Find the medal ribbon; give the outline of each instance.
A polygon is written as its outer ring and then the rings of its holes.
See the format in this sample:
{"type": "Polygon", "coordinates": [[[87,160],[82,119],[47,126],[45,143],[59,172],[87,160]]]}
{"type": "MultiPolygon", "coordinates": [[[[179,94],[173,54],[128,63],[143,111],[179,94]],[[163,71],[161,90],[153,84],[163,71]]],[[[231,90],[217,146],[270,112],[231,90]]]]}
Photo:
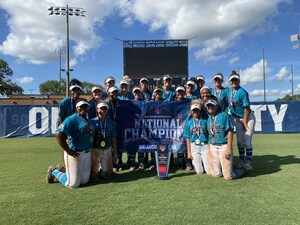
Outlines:
{"type": "Polygon", "coordinates": [[[100,120],[101,132],[103,137],[105,140],[105,137],[106,133],[105,135],[106,127],[106,120],[105,118],[104,124],[104,126],[100,120]]]}
{"type": "Polygon", "coordinates": [[[215,135],[215,130],[216,132],[215,126],[217,118],[217,116],[216,114],[214,121],[211,116],[210,121],[210,132],[214,137],[215,135]]]}
{"type": "Polygon", "coordinates": [[[199,138],[200,135],[200,126],[201,120],[197,120],[200,121],[196,123],[194,118],[193,121],[193,125],[195,126],[193,126],[195,129],[196,133],[199,138]]]}

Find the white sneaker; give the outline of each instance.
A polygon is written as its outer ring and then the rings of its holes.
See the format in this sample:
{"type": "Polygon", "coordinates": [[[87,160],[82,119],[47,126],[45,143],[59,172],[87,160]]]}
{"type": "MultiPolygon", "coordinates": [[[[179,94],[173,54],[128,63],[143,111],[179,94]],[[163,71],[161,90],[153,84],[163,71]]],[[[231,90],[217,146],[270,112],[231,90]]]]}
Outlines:
{"type": "Polygon", "coordinates": [[[253,168],[251,164],[249,163],[251,162],[247,162],[244,166],[247,170],[248,171],[254,170],[253,169],[253,168]]]}

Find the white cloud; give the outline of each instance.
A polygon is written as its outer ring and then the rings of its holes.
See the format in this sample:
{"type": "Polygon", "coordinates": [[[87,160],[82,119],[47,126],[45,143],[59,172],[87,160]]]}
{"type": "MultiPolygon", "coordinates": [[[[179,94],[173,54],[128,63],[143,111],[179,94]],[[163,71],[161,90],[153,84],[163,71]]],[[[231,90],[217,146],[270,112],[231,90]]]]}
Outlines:
{"type": "Polygon", "coordinates": [[[287,67],[282,67],[278,73],[274,76],[273,80],[277,82],[282,82],[285,78],[289,77],[289,71],[285,68],[287,67]]]}
{"type": "Polygon", "coordinates": [[[29,76],[25,76],[25,77],[15,79],[18,81],[18,82],[24,85],[32,84],[34,82],[34,78],[29,76]]]}
{"type": "MultiPolygon", "coordinates": [[[[258,90],[257,89],[253,90],[251,93],[250,91],[250,96],[255,97],[264,96],[264,90],[258,90]]],[[[266,95],[268,96],[272,96],[277,95],[281,92],[277,89],[274,89],[270,90],[266,90],[266,95]]]]}
{"type": "Polygon", "coordinates": [[[224,52],[239,40],[240,35],[244,34],[250,30],[261,27],[265,23],[267,16],[276,15],[278,4],[284,2],[289,3],[289,0],[274,0],[270,1],[252,0],[245,1],[235,0],[217,0],[211,1],[187,0],[158,0],[137,0],[133,1],[125,0],[120,0],[119,5],[122,15],[126,18],[133,19],[149,26],[149,31],[154,32],[160,29],[164,29],[166,33],[166,37],[173,39],[198,37],[190,40],[190,46],[196,46],[200,49],[194,54],[196,58],[206,61],[214,61],[230,56],[224,52]]]}
{"type": "Polygon", "coordinates": [[[294,89],[294,93],[300,93],[300,84],[297,84],[296,88],[294,89]]]}
{"type": "Polygon", "coordinates": [[[231,65],[234,64],[234,63],[239,61],[240,59],[240,57],[236,56],[232,57],[229,61],[230,66],[231,65]]]}
{"type": "MultiPolygon", "coordinates": [[[[9,29],[9,33],[5,40],[0,46],[0,52],[4,54],[13,56],[22,61],[34,64],[42,64],[57,59],[53,52],[56,49],[64,49],[65,44],[66,22],[65,16],[49,16],[48,7],[55,5],[66,5],[57,0],[47,0],[39,1],[29,0],[25,1],[13,0],[1,0],[0,7],[6,11],[9,16],[7,23],[9,29]]],[[[80,5],[83,9],[87,11],[86,17],[69,16],[70,41],[75,44],[72,48],[70,53],[79,56],[86,53],[89,50],[99,47],[101,43],[101,37],[97,36],[95,32],[95,27],[103,24],[103,19],[112,12],[115,6],[110,0],[105,0],[99,1],[95,0],[85,1],[74,0],[67,2],[72,6],[76,6],[80,5]]]]}
{"type": "MultiPolygon", "coordinates": [[[[245,69],[240,72],[241,80],[241,84],[244,85],[251,83],[258,83],[263,81],[263,60],[260,60],[260,61],[256,63],[250,67],[245,69]]],[[[266,60],[265,62],[265,76],[269,75],[271,73],[272,69],[268,67],[267,62],[266,60]]]]}
{"type": "Polygon", "coordinates": [[[52,0],[37,1],[33,0],[22,1],[18,0],[1,0],[0,7],[7,12],[9,33],[5,40],[0,46],[0,53],[13,56],[20,60],[35,64],[41,64],[57,59],[53,53],[54,49],[64,48],[66,24],[64,16],[48,16],[48,8],[52,5],[63,5],[67,3],[71,6],[79,6],[87,11],[86,17],[69,17],[70,31],[70,39],[74,45],[71,49],[73,54],[77,57],[92,49],[98,48],[102,44],[102,39],[96,32],[97,27],[103,25],[109,16],[120,15],[123,20],[123,26],[127,27],[132,26],[136,21],[148,26],[151,33],[161,29],[166,32],[166,38],[174,39],[198,37],[190,41],[190,47],[197,47],[195,58],[205,61],[215,61],[223,58],[232,57],[226,50],[235,45],[238,41],[240,36],[256,28],[263,26],[268,16],[276,14],[279,3],[285,2],[287,3],[291,0],[272,0],[268,1],[254,0],[217,0],[211,1],[187,0],[114,0],[91,0],[87,1],[73,0],[64,1],[52,0]]]}

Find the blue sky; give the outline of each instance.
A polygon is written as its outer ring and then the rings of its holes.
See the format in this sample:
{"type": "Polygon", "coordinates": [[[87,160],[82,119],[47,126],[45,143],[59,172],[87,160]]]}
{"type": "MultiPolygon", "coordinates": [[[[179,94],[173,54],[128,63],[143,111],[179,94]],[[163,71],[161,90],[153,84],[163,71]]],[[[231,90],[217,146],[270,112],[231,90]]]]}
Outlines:
{"type": "MultiPolygon", "coordinates": [[[[70,77],[95,83],[102,83],[107,75],[113,75],[119,82],[123,74],[123,49],[122,42],[115,39],[127,40],[188,39],[197,37],[189,41],[189,76],[205,75],[206,84],[212,86],[212,78],[215,73],[222,72],[227,80],[232,70],[240,70],[242,85],[249,92],[251,101],[258,101],[263,100],[263,76],[262,53],[264,48],[266,64],[266,84],[267,100],[273,100],[291,93],[290,68],[292,63],[294,74],[294,94],[300,94],[300,49],[293,49],[293,45],[298,43],[290,41],[290,35],[299,33],[300,19],[300,1],[284,0],[171,0],[91,0],[87,1],[71,0],[67,1],[43,0],[39,1],[1,0],[0,5],[0,57],[8,62],[14,73],[12,79],[23,88],[26,94],[31,94],[39,93],[39,84],[48,80],[58,79],[59,56],[54,53],[55,49],[65,49],[66,25],[64,16],[49,16],[47,9],[51,6],[61,6],[82,7],[86,12],[86,18],[78,17],[70,17],[70,55],[72,72],[70,77]]],[[[62,63],[65,68],[65,54],[62,63]]],[[[228,81],[223,85],[228,87],[228,81]]]]}

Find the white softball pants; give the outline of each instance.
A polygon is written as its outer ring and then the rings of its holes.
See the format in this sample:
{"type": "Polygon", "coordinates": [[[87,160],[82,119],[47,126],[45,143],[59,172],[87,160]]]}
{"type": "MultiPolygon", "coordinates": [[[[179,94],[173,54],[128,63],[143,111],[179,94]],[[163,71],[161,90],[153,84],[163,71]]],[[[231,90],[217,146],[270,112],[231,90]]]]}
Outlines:
{"type": "Polygon", "coordinates": [[[209,164],[208,153],[208,144],[205,144],[201,146],[196,145],[193,143],[191,143],[191,153],[193,158],[192,163],[197,174],[203,174],[205,169],[205,171],[209,176],[210,174],[209,164]]]}

